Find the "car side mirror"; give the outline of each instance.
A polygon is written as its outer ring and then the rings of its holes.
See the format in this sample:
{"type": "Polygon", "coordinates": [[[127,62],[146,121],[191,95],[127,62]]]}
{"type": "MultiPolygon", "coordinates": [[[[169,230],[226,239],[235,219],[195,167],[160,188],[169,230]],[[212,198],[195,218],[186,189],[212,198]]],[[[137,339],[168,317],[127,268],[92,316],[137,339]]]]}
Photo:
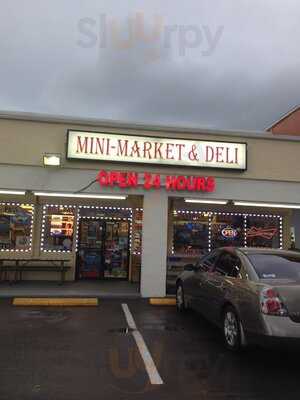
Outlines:
{"type": "Polygon", "coordinates": [[[196,269],[195,265],[193,264],[187,264],[185,265],[184,266],[184,271],[195,271],[196,269]]]}

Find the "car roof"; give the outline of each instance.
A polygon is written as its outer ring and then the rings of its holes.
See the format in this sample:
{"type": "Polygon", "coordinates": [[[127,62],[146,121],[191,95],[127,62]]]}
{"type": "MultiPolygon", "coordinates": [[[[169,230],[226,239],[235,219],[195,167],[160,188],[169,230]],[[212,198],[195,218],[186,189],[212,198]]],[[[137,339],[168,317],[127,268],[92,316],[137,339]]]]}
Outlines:
{"type": "Polygon", "coordinates": [[[269,248],[249,247],[221,247],[223,248],[219,248],[219,250],[225,250],[231,252],[238,251],[246,255],[263,254],[268,255],[266,254],[273,255],[290,255],[296,256],[294,255],[300,256],[300,252],[296,251],[280,249],[269,248]]]}

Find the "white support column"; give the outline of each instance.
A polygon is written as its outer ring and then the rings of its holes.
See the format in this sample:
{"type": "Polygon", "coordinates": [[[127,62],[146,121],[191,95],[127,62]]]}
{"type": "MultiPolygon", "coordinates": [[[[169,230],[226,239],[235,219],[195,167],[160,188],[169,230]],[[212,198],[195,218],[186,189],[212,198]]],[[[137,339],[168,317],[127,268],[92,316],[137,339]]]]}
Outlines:
{"type": "Polygon", "coordinates": [[[141,295],[144,297],[164,297],[166,293],[166,275],[167,253],[168,218],[168,195],[163,191],[156,191],[154,190],[144,194],[143,215],[142,257],[141,276],[141,295]]]}
{"type": "Polygon", "coordinates": [[[291,220],[291,225],[295,230],[295,237],[296,241],[295,246],[297,249],[300,249],[300,211],[298,210],[293,210],[293,212],[291,220]]]}

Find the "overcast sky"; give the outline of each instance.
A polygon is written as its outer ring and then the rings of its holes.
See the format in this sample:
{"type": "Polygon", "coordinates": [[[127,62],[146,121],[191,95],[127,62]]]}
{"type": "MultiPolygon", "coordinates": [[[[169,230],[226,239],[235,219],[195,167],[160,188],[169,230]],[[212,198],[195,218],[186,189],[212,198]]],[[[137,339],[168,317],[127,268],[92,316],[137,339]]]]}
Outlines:
{"type": "Polygon", "coordinates": [[[0,31],[0,110],[22,111],[162,124],[231,129],[263,130],[275,120],[300,102],[300,50],[299,46],[300,28],[300,5],[298,0],[163,0],[42,0],[1,0],[0,31]]]}

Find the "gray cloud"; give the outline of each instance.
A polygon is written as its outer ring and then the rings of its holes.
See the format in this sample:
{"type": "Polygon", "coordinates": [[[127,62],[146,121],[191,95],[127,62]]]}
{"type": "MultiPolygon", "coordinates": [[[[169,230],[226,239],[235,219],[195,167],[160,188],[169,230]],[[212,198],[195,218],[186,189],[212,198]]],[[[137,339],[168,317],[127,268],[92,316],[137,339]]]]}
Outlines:
{"type": "Polygon", "coordinates": [[[238,3],[233,0],[199,2],[190,0],[184,3],[177,1],[154,1],[149,4],[132,0],[121,5],[116,1],[104,2],[74,0],[71,7],[67,0],[47,2],[11,0],[2,6],[0,30],[0,50],[3,57],[0,66],[0,109],[114,119],[151,123],[160,123],[233,129],[263,129],[294,105],[299,103],[299,61],[298,39],[300,28],[297,18],[300,7],[296,1],[286,1],[284,8],[279,0],[242,0],[238,3]],[[137,13],[144,18],[144,30],[148,40],[135,35],[127,47],[117,46],[110,30],[114,20],[119,33],[118,38],[123,42],[130,39],[128,17],[135,19],[137,13]],[[103,17],[105,13],[106,40],[103,46],[103,17]],[[91,22],[82,31],[82,20],[91,22]],[[90,41],[89,46],[81,45],[90,41]],[[171,32],[166,39],[166,32],[171,32]]]}

